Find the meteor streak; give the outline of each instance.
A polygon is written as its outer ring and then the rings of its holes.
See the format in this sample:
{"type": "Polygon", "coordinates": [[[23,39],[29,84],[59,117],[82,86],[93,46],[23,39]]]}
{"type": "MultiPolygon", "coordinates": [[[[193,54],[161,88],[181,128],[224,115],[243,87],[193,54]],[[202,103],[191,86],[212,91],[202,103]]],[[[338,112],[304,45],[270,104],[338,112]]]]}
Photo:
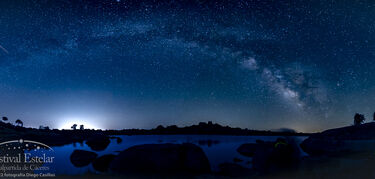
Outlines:
{"type": "Polygon", "coordinates": [[[9,53],[4,47],[0,45],[0,49],[6,53],[6,54],[10,54],[9,53]]]}

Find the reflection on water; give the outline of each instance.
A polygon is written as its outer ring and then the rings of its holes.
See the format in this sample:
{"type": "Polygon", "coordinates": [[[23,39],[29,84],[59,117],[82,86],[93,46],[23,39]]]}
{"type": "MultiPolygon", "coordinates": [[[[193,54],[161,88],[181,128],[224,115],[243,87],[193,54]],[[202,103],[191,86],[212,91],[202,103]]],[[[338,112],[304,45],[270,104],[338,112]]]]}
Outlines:
{"type": "Polygon", "coordinates": [[[210,140],[199,140],[198,143],[200,146],[206,146],[211,147],[213,145],[218,144],[221,142],[217,140],[212,140],[208,139],[210,140]]]}
{"type": "MultiPolygon", "coordinates": [[[[217,171],[219,164],[227,162],[235,162],[245,167],[250,168],[251,166],[250,158],[243,156],[236,151],[241,144],[248,143],[253,143],[258,139],[266,141],[274,141],[280,136],[232,136],[210,135],[136,135],[134,136],[115,136],[111,138],[108,146],[104,149],[100,151],[93,150],[85,143],[87,142],[65,145],[66,146],[53,147],[55,154],[55,161],[56,174],[83,174],[89,172],[98,172],[91,164],[84,167],[75,167],[70,161],[70,156],[74,150],[78,149],[83,150],[92,151],[98,154],[99,157],[110,154],[115,154],[128,148],[135,145],[148,144],[173,143],[179,144],[186,143],[193,143],[201,147],[207,156],[210,162],[212,170],[217,171]]],[[[307,137],[294,137],[299,143],[307,137]]]]}

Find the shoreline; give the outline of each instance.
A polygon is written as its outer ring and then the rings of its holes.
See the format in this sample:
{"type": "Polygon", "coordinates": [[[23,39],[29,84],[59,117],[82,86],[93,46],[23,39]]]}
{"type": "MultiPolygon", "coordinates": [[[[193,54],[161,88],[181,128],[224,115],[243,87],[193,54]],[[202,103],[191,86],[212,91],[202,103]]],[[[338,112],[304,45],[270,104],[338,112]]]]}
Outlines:
{"type": "Polygon", "coordinates": [[[159,136],[163,135],[166,136],[179,135],[183,135],[200,136],[257,136],[255,137],[264,136],[279,136],[294,137],[298,137],[303,136],[308,137],[314,134],[304,134],[306,133],[294,135],[292,134],[284,135],[286,134],[282,134],[264,135],[250,135],[232,134],[187,134],[182,133],[180,134],[107,134],[110,136],[159,136]]]}

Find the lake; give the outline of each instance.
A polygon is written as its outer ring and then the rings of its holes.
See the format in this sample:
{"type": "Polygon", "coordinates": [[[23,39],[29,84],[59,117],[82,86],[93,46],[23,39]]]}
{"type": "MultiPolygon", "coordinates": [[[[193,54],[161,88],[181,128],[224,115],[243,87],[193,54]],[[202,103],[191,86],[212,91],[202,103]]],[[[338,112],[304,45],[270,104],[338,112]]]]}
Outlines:
{"type": "MultiPolygon", "coordinates": [[[[135,135],[131,136],[115,136],[121,138],[122,142],[118,143],[116,139],[111,139],[111,142],[107,148],[103,151],[93,151],[84,143],[76,143],[63,146],[53,147],[55,159],[55,161],[50,167],[55,169],[56,175],[63,174],[76,175],[83,174],[88,172],[97,173],[94,169],[91,164],[89,166],[77,168],[70,161],[70,156],[75,149],[78,149],[96,152],[99,157],[105,154],[118,154],[119,151],[122,151],[134,145],[147,144],[174,143],[178,144],[185,143],[192,143],[201,147],[207,156],[211,165],[212,171],[217,171],[219,164],[227,162],[233,163],[235,158],[237,163],[245,167],[250,168],[251,166],[251,158],[240,155],[236,150],[241,144],[248,143],[255,143],[256,140],[271,141],[275,141],[279,136],[238,136],[216,135],[135,135]]],[[[299,145],[302,141],[308,137],[302,136],[295,136],[294,139],[299,145]]]]}

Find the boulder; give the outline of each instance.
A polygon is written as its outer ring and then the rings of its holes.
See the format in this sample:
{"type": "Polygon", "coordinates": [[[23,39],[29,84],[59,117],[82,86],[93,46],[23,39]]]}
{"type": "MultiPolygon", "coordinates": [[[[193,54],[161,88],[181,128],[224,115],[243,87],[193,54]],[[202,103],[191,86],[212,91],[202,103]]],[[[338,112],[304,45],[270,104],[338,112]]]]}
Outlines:
{"type": "Polygon", "coordinates": [[[243,144],[236,150],[243,155],[248,157],[252,157],[253,169],[260,172],[266,172],[270,170],[277,170],[282,169],[286,167],[290,167],[298,162],[300,156],[298,148],[294,147],[294,143],[292,140],[288,140],[284,138],[279,138],[274,142],[269,142],[257,141],[257,143],[253,143],[243,144]]]}
{"type": "Polygon", "coordinates": [[[117,139],[117,144],[119,144],[123,141],[122,140],[119,136],[117,139]]]}
{"type": "Polygon", "coordinates": [[[288,141],[284,138],[278,138],[276,142],[274,143],[273,148],[273,150],[270,159],[271,164],[277,167],[278,169],[292,166],[292,165],[297,163],[300,157],[298,149],[293,147],[295,143],[293,143],[295,142],[290,140],[288,141]]]}
{"type": "Polygon", "coordinates": [[[83,167],[89,165],[97,156],[97,154],[93,152],[82,150],[74,150],[70,157],[70,160],[73,165],[77,167],[83,167]]]}
{"type": "Polygon", "coordinates": [[[273,149],[272,145],[260,144],[258,144],[258,146],[254,152],[254,154],[252,158],[253,169],[259,171],[259,172],[263,172],[267,171],[270,167],[270,163],[272,155],[274,149],[273,149]]]}
{"type": "Polygon", "coordinates": [[[193,144],[188,143],[182,144],[151,144],[139,145],[131,147],[121,152],[110,164],[110,170],[116,173],[180,173],[197,174],[206,173],[210,172],[210,165],[208,160],[205,154],[201,148],[193,144]]]}
{"type": "Polygon", "coordinates": [[[94,169],[101,172],[107,172],[110,164],[116,156],[117,155],[108,154],[110,155],[104,155],[95,159],[92,164],[94,169]]]}
{"type": "Polygon", "coordinates": [[[239,158],[235,157],[234,159],[233,157],[233,162],[238,163],[243,162],[243,160],[239,158]]]}
{"type": "Polygon", "coordinates": [[[110,137],[110,139],[116,139],[117,144],[120,144],[122,141],[123,140],[119,137],[110,137]]]}
{"type": "Polygon", "coordinates": [[[110,141],[109,137],[105,136],[98,136],[90,138],[86,141],[86,143],[92,150],[97,151],[102,151],[106,149],[110,143],[110,141]]]}

